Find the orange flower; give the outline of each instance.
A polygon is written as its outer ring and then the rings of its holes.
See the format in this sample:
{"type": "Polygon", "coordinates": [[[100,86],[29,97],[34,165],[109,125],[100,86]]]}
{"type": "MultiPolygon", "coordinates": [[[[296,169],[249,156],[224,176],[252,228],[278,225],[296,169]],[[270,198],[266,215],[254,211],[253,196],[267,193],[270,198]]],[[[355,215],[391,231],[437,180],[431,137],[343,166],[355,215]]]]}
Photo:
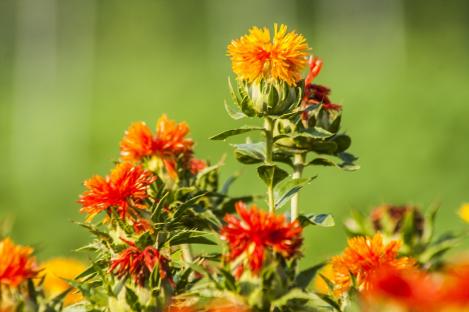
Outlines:
{"type": "Polygon", "coordinates": [[[219,298],[211,301],[208,307],[203,311],[212,312],[249,312],[250,310],[248,306],[242,302],[238,300],[234,300],[233,298],[228,299],[226,298],[219,298]]]}
{"type": "MultiPolygon", "coordinates": [[[[156,127],[156,134],[152,135],[150,128],[143,122],[134,123],[129,127],[120,143],[120,151],[121,159],[125,161],[137,162],[142,160],[142,158],[150,156],[156,156],[167,162],[169,166],[175,166],[175,158],[179,155],[192,152],[193,140],[185,138],[189,131],[189,128],[186,123],[178,123],[169,119],[166,115],[162,115],[157,122],[156,127]]],[[[175,170],[173,167],[171,170],[175,170]]]]}
{"type": "MultiPolygon", "coordinates": [[[[226,215],[224,219],[227,225],[222,228],[221,232],[222,238],[228,242],[230,250],[229,260],[233,260],[245,253],[247,256],[249,267],[255,274],[259,272],[263,265],[266,250],[271,250],[282,255],[284,258],[290,258],[299,253],[299,249],[302,242],[301,234],[303,229],[298,222],[289,223],[283,215],[279,216],[259,210],[254,204],[249,211],[243,202],[236,202],[236,210],[241,219],[231,214],[226,215]]],[[[242,272],[243,266],[239,266],[236,270],[238,277],[242,272]]]]}
{"type": "MultiPolygon", "coordinates": [[[[45,275],[44,284],[43,284],[45,292],[50,299],[58,295],[71,287],[64,279],[73,279],[85,270],[86,266],[81,262],[75,259],[59,258],[56,258],[49,260],[42,264],[43,271],[45,275]]],[[[78,302],[83,298],[82,295],[75,290],[70,291],[64,299],[64,304],[69,305],[78,302]]]]}
{"type": "Polygon", "coordinates": [[[405,269],[413,267],[415,263],[414,259],[406,257],[397,258],[401,242],[399,241],[392,241],[385,246],[381,234],[377,233],[372,238],[368,237],[355,237],[348,240],[348,246],[345,250],[342,255],[333,257],[331,261],[332,267],[334,272],[333,281],[336,287],[336,295],[346,292],[352,285],[352,279],[351,274],[355,279],[359,290],[368,288],[369,276],[374,272],[383,266],[398,269],[405,269]]]}
{"type": "Polygon", "coordinates": [[[168,259],[161,255],[157,248],[148,245],[144,250],[141,250],[132,242],[122,238],[120,239],[130,246],[120,253],[118,257],[112,260],[109,272],[114,272],[120,279],[128,274],[133,277],[136,284],[142,286],[145,284],[145,280],[149,277],[155,266],[158,265],[160,276],[163,279],[167,277],[167,271],[168,259]]]}
{"type": "Polygon", "coordinates": [[[369,279],[368,288],[362,292],[361,297],[366,308],[370,311],[377,311],[383,306],[388,306],[399,307],[399,311],[412,311],[419,312],[440,311],[441,293],[439,286],[430,274],[411,268],[400,270],[393,267],[383,266],[370,274],[369,279]]]}
{"type": "Polygon", "coordinates": [[[28,279],[36,277],[38,273],[38,271],[35,258],[32,256],[33,252],[32,248],[24,246],[16,245],[8,237],[0,241],[0,286],[5,285],[11,287],[16,287],[23,282],[28,279]]]}
{"type": "Polygon", "coordinates": [[[237,40],[233,40],[228,46],[228,54],[231,58],[233,72],[241,79],[250,82],[256,82],[262,79],[277,79],[285,81],[289,85],[295,85],[301,78],[300,73],[307,64],[306,55],[309,48],[304,37],[294,32],[287,33],[287,26],[274,24],[274,33],[273,40],[271,41],[269,29],[254,27],[249,30],[249,34],[243,36],[237,40]]]}
{"type": "Polygon", "coordinates": [[[130,210],[135,208],[144,209],[143,200],[148,197],[147,192],[147,187],[157,179],[150,171],[144,170],[140,165],[134,166],[126,161],[117,165],[111,172],[111,174],[105,177],[99,176],[95,176],[90,179],[85,181],[84,185],[88,190],[83,193],[78,201],[82,206],[80,212],[85,212],[91,215],[87,219],[92,219],[95,215],[102,211],[107,210],[114,206],[122,219],[126,218],[130,210]]]}

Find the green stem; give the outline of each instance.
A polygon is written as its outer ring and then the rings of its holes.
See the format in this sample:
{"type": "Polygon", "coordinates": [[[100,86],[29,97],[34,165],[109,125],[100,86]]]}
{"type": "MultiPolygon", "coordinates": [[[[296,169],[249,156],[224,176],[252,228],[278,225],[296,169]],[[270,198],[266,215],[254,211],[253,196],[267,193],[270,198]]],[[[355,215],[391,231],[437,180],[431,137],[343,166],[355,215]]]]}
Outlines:
{"type": "MultiPolygon", "coordinates": [[[[265,164],[270,165],[274,164],[273,163],[273,121],[270,117],[266,117],[264,123],[265,132],[266,140],[266,147],[265,164]]],[[[269,212],[273,213],[275,209],[274,206],[274,195],[273,186],[272,184],[268,186],[267,192],[268,198],[269,212]]]]}
{"type": "MultiPolygon", "coordinates": [[[[294,167],[294,171],[292,175],[293,180],[294,179],[299,179],[301,178],[304,166],[305,159],[305,155],[301,153],[298,153],[294,155],[294,162],[293,160],[294,167]]],[[[299,192],[295,193],[297,194],[294,194],[291,200],[291,220],[292,222],[298,218],[299,214],[299,192]]]]}

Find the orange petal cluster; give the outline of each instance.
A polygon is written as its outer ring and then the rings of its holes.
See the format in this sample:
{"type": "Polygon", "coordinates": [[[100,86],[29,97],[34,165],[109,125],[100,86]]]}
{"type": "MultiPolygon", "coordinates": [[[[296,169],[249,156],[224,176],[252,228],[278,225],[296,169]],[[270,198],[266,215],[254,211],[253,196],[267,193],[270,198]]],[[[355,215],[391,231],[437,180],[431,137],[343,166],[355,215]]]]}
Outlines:
{"type": "Polygon", "coordinates": [[[193,141],[185,136],[189,133],[189,126],[185,123],[178,123],[169,119],[166,115],[162,115],[158,120],[156,126],[156,134],[153,135],[150,128],[143,122],[134,123],[129,127],[120,143],[120,155],[122,160],[127,161],[137,162],[145,157],[154,155],[162,158],[173,157],[182,154],[192,152],[193,141]]]}
{"type": "Polygon", "coordinates": [[[154,246],[147,246],[144,250],[140,250],[135,244],[134,242],[121,238],[129,247],[122,251],[117,258],[111,260],[111,265],[108,271],[115,273],[120,278],[128,275],[132,276],[137,285],[143,286],[146,280],[157,264],[158,265],[160,276],[163,279],[167,277],[167,269],[168,261],[154,246]]]}
{"type": "MultiPolygon", "coordinates": [[[[256,274],[260,271],[263,265],[266,250],[271,250],[282,255],[286,258],[290,258],[299,253],[299,249],[302,243],[302,228],[297,220],[290,224],[283,215],[278,216],[272,213],[267,213],[252,205],[249,211],[243,202],[236,202],[236,210],[240,218],[230,214],[226,215],[224,219],[226,224],[221,231],[222,238],[228,242],[230,250],[229,259],[233,260],[246,253],[249,266],[252,272],[256,274]]],[[[242,273],[243,268],[241,265],[236,271],[238,276],[242,273]]]]}
{"type": "Polygon", "coordinates": [[[335,286],[335,294],[339,295],[349,290],[353,283],[352,275],[356,282],[356,286],[360,289],[367,289],[369,284],[369,278],[374,272],[382,267],[388,267],[400,270],[413,267],[415,263],[414,259],[406,257],[397,257],[401,242],[396,240],[386,244],[383,243],[382,234],[378,233],[371,237],[355,237],[348,240],[348,246],[341,255],[333,257],[331,261],[332,267],[334,274],[332,280],[335,286]]]}
{"type": "Polygon", "coordinates": [[[249,34],[245,35],[238,39],[231,42],[228,46],[228,54],[231,58],[233,72],[241,79],[250,82],[256,82],[262,79],[278,79],[284,81],[289,85],[295,85],[301,78],[301,72],[307,64],[307,52],[309,48],[305,38],[301,35],[294,32],[287,32],[287,26],[283,24],[279,26],[275,23],[274,28],[274,33],[272,41],[268,28],[262,28],[254,27],[249,30],[249,34]]]}
{"type": "Polygon", "coordinates": [[[431,273],[420,271],[414,268],[402,270],[398,270],[390,267],[383,267],[373,273],[370,277],[369,282],[369,287],[361,295],[363,303],[366,309],[371,311],[380,310],[384,306],[390,306],[399,307],[399,311],[420,312],[463,311],[469,311],[469,264],[455,265],[448,271],[441,274],[431,273]]]}
{"type": "Polygon", "coordinates": [[[8,237],[0,241],[0,286],[16,287],[26,280],[37,276],[39,270],[38,269],[35,258],[33,256],[33,249],[25,246],[15,245],[8,237]]]}
{"type": "Polygon", "coordinates": [[[122,219],[125,219],[130,213],[132,218],[132,209],[138,208],[140,209],[144,208],[143,200],[147,198],[147,189],[157,178],[149,171],[145,170],[139,165],[135,166],[128,162],[124,162],[117,165],[108,176],[104,177],[100,176],[95,176],[85,181],[84,185],[87,189],[80,197],[78,202],[82,205],[80,212],[88,213],[90,215],[89,219],[93,218],[96,214],[114,207],[122,219]]]}

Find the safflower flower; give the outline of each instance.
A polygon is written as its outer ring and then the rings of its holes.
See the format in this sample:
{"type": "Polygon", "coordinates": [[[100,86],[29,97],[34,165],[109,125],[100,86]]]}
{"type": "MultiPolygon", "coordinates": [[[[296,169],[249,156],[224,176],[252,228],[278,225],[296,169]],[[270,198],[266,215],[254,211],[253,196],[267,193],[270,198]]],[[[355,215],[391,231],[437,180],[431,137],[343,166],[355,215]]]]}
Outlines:
{"type": "Polygon", "coordinates": [[[301,72],[307,63],[307,51],[309,48],[305,38],[301,35],[294,32],[287,32],[287,26],[274,24],[274,34],[271,42],[270,32],[268,28],[263,28],[253,27],[249,30],[249,34],[243,36],[229,44],[227,50],[232,62],[232,69],[239,79],[248,81],[249,83],[257,82],[262,79],[274,79],[284,81],[291,86],[295,85],[301,78],[301,72]]]}
{"type": "MultiPolygon", "coordinates": [[[[43,284],[45,293],[49,298],[53,298],[71,287],[64,279],[73,279],[85,270],[86,268],[85,264],[75,259],[63,258],[53,258],[41,264],[43,271],[41,272],[45,275],[43,284]]],[[[69,305],[78,302],[83,298],[81,294],[75,290],[70,291],[64,299],[64,304],[69,305]]]]}
{"type": "Polygon", "coordinates": [[[348,246],[341,255],[333,257],[331,262],[334,273],[332,280],[335,286],[334,293],[339,295],[349,290],[353,283],[352,275],[356,282],[356,285],[360,290],[367,289],[369,285],[369,278],[374,272],[382,267],[394,268],[398,270],[412,268],[415,263],[414,259],[407,257],[398,257],[398,252],[402,241],[396,240],[391,241],[387,244],[383,243],[382,234],[378,233],[371,237],[353,237],[348,240],[348,246]]]}
{"type": "Polygon", "coordinates": [[[9,237],[5,237],[0,243],[0,288],[4,286],[16,288],[17,287],[26,280],[36,277],[39,271],[35,258],[33,255],[33,249],[27,246],[15,245],[9,237]]]}
{"type": "MultiPolygon", "coordinates": [[[[287,259],[299,254],[299,249],[302,243],[302,228],[297,220],[292,223],[287,221],[283,215],[277,215],[259,210],[254,204],[249,211],[243,202],[237,202],[235,206],[237,212],[240,218],[228,213],[224,219],[226,224],[221,231],[222,239],[228,242],[230,250],[229,260],[234,260],[246,253],[249,267],[254,274],[259,273],[263,265],[266,251],[270,250],[281,255],[287,259]]],[[[236,271],[238,278],[242,273],[244,266],[239,266],[236,271]]]]}
{"type": "MultiPolygon", "coordinates": [[[[165,279],[168,275],[167,268],[169,260],[162,255],[158,249],[152,246],[148,246],[142,250],[137,247],[134,242],[122,238],[120,239],[130,246],[124,250],[115,258],[111,260],[109,271],[115,274],[119,278],[129,275],[132,276],[136,284],[140,286],[144,285],[146,280],[157,264],[159,267],[159,272],[161,279],[165,279]]],[[[172,279],[168,280],[172,283],[172,279]]]]}
{"type": "Polygon", "coordinates": [[[157,178],[149,171],[145,170],[139,165],[135,166],[128,162],[124,162],[117,165],[108,176],[104,177],[97,175],[85,181],[84,185],[87,189],[80,197],[78,201],[82,206],[80,212],[89,214],[88,220],[90,220],[96,215],[102,211],[108,210],[114,207],[121,218],[124,219],[130,215],[134,219],[136,214],[131,210],[136,209],[144,209],[143,200],[148,197],[147,190],[148,186],[154,182],[157,178]]]}
{"type": "Polygon", "coordinates": [[[177,176],[176,169],[176,158],[180,155],[192,154],[193,140],[186,137],[189,132],[189,127],[185,122],[179,123],[169,119],[166,115],[162,115],[158,120],[156,124],[156,132],[153,136],[151,129],[143,122],[138,122],[133,124],[129,127],[120,143],[120,156],[122,161],[137,162],[141,162],[144,158],[153,156],[161,160],[164,164],[168,172],[173,178],[177,176]]]}

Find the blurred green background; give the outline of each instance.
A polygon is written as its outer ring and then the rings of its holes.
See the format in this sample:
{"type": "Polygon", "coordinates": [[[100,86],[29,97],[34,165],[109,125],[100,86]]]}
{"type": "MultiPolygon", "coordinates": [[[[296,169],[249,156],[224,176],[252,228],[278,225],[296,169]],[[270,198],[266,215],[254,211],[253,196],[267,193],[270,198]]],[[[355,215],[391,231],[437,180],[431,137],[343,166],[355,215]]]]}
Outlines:
{"type": "MultiPolygon", "coordinates": [[[[224,178],[239,169],[227,143],[209,141],[207,137],[236,125],[224,112],[223,101],[229,97],[226,79],[231,74],[229,60],[226,56],[226,45],[246,32],[251,25],[270,26],[275,22],[284,23],[306,36],[314,53],[323,58],[326,65],[316,82],[333,87],[333,100],[344,105],[344,130],[353,137],[352,151],[360,157],[361,171],[352,173],[326,168],[308,169],[307,174],[321,175],[302,194],[302,211],[333,212],[339,227],[324,229],[309,229],[305,252],[309,262],[337,252],[346,244],[340,224],[352,208],[366,210],[380,203],[416,203],[424,207],[436,201],[442,204],[438,225],[440,230],[461,230],[465,226],[455,213],[461,203],[469,200],[469,141],[469,1],[346,0],[290,1],[265,0],[259,1],[197,0],[185,1],[1,0],[0,9],[0,217],[14,217],[13,238],[19,242],[38,246],[41,259],[57,255],[73,255],[72,251],[86,242],[88,234],[70,220],[82,220],[76,200],[82,189],[82,181],[94,174],[106,174],[118,156],[118,142],[131,121],[143,120],[152,125],[164,111],[174,119],[187,121],[197,142],[197,156],[217,161],[226,152],[228,156],[223,173],[224,178]]],[[[240,194],[253,191],[263,193],[263,187],[250,168],[245,167],[233,192],[240,194]]]]}

